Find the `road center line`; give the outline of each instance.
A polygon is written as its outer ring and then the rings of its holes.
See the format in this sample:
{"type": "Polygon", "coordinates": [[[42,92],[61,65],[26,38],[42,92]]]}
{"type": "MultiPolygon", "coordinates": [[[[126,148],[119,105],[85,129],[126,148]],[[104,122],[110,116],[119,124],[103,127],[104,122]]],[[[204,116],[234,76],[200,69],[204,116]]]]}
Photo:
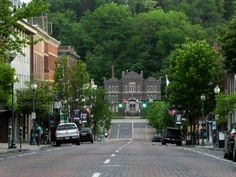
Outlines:
{"type": "Polygon", "coordinates": [[[108,164],[110,161],[110,159],[106,159],[104,162],[104,164],[108,164]]]}
{"type": "Polygon", "coordinates": [[[120,151],[118,150],[114,151],[117,153],[120,151]]]}
{"type": "Polygon", "coordinates": [[[115,155],[116,154],[112,154],[111,157],[114,157],[115,155]]]}
{"type": "Polygon", "coordinates": [[[145,132],[147,142],[149,142],[148,132],[147,128],[147,124],[146,123],[145,132]]]}
{"type": "Polygon", "coordinates": [[[94,173],[92,177],[99,177],[101,174],[102,173],[94,173]]]}
{"type": "Polygon", "coordinates": [[[119,138],[119,129],[118,127],[117,136],[117,141],[119,138]]]}

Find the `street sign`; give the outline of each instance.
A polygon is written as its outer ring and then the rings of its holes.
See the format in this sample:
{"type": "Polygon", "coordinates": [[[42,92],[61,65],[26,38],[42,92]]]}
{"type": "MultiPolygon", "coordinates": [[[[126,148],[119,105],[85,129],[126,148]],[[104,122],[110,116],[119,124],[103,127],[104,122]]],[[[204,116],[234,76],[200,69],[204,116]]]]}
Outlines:
{"type": "Polygon", "coordinates": [[[32,112],[31,118],[32,120],[36,119],[36,112],[32,112]]]}
{"type": "Polygon", "coordinates": [[[216,121],[213,121],[212,124],[212,129],[215,130],[216,130],[216,121]]]}
{"type": "Polygon", "coordinates": [[[176,117],[176,124],[182,124],[182,116],[179,114],[177,114],[176,117]]]}

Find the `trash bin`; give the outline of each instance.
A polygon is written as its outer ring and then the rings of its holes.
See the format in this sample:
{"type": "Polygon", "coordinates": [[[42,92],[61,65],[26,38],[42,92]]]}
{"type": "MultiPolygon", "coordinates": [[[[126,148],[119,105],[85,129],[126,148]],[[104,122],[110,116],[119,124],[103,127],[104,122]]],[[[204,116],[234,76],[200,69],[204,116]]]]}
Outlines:
{"type": "Polygon", "coordinates": [[[224,148],[225,141],[223,140],[219,140],[219,148],[224,148]]]}

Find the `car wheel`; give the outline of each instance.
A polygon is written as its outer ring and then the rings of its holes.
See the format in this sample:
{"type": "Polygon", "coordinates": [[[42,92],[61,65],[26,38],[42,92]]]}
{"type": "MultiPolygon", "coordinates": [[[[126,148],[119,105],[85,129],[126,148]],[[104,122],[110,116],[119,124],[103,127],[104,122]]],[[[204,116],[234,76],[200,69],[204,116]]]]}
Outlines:
{"type": "Polygon", "coordinates": [[[228,157],[228,155],[225,151],[224,153],[224,158],[227,159],[228,157]]]}
{"type": "Polygon", "coordinates": [[[228,152],[228,158],[229,160],[233,160],[233,152],[228,152]]]}
{"type": "Polygon", "coordinates": [[[56,146],[60,146],[61,145],[57,140],[56,142],[56,146]]]}
{"type": "Polygon", "coordinates": [[[233,159],[232,159],[235,163],[236,161],[236,150],[234,150],[233,153],[233,159]]]}
{"type": "Polygon", "coordinates": [[[94,141],[95,140],[91,139],[91,143],[94,143],[94,141]]]}
{"type": "Polygon", "coordinates": [[[162,145],[166,145],[166,142],[164,141],[161,142],[162,145]]]}
{"type": "Polygon", "coordinates": [[[181,146],[182,144],[182,142],[177,142],[176,144],[177,146],[181,146]]]}
{"type": "Polygon", "coordinates": [[[80,141],[79,139],[76,143],[76,145],[80,145],[80,141]]]}

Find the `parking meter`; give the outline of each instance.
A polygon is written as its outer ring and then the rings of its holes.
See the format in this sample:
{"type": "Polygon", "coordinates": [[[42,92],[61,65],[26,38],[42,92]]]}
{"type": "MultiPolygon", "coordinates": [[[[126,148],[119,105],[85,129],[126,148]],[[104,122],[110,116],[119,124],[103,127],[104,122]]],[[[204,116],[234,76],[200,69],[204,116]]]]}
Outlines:
{"type": "Polygon", "coordinates": [[[8,135],[11,135],[12,130],[12,126],[10,124],[8,127],[8,135]]]}
{"type": "Polygon", "coordinates": [[[19,133],[20,139],[22,137],[23,133],[23,128],[21,126],[19,129],[19,133]]]}
{"type": "Polygon", "coordinates": [[[11,140],[12,126],[10,124],[8,127],[8,148],[10,148],[11,140]]]}
{"type": "Polygon", "coordinates": [[[20,145],[20,152],[21,150],[21,145],[23,132],[23,128],[21,127],[19,127],[19,131],[20,145]]]}

